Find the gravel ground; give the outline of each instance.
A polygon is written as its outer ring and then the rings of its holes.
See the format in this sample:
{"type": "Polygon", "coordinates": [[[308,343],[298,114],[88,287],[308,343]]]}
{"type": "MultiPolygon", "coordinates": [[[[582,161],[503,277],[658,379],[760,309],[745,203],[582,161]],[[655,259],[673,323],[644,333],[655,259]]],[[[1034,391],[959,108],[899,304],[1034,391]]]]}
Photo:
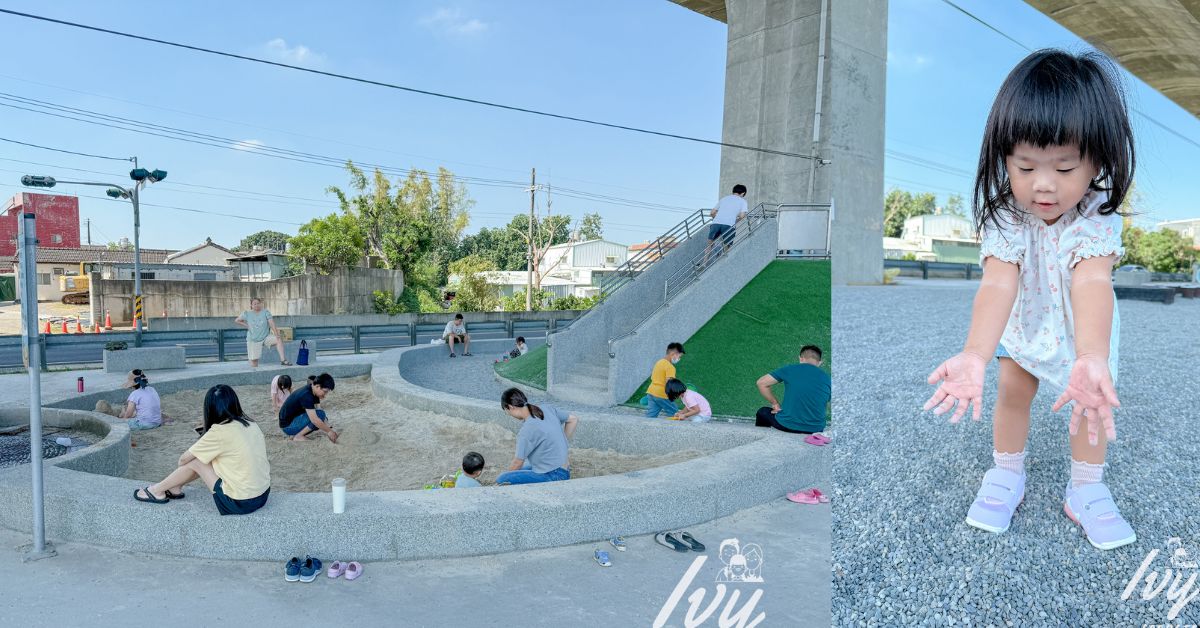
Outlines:
{"type": "MultiPolygon", "coordinates": [[[[995,398],[996,367],[989,367],[983,421],[953,425],[920,409],[933,390],[924,381],[931,369],[961,348],[968,327],[975,282],[909,280],[898,286],[837,288],[833,294],[834,352],[839,358],[834,373],[833,414],[842,426],[834,453],[836,488],[833,518],[833,626],[948,625],[1138,625],[1168,622],[1168,611],[1177,600],[1167,600],[1167,591],[1143,601],[1144,576],[1128,601],[1120,597],[1150,551],[1161,550],[1144,574],[1197,579],[1200,568],[1173,568],[1168,540],[1178,536],[1193,561],[1200,561],[1200,518],[1196,514],[1200,384],[1200,300],[1178,299],[1171,305],[1123,300],[1118,391],[1123,407],[1117,414],[1118,442],[1109,447],[1105,480],[1140,539],[1135,544],[1107,552],[1094,549],[1062,512],[1061,499],[1069,474],[1067,415],[1049,412],[1057,393],[1044,388],[1035,401],[1028,451],[1026,497],[1008,532],[997,536],[968,527],[963,520],[983,474],[991,465],[991,408],[995,398]]],[[[1199,599],[1183,607],[1173,622],[1200,623],[1199,599]]],[[[1188,595],[1200,593],[1199,581],[1188,595]]]]}

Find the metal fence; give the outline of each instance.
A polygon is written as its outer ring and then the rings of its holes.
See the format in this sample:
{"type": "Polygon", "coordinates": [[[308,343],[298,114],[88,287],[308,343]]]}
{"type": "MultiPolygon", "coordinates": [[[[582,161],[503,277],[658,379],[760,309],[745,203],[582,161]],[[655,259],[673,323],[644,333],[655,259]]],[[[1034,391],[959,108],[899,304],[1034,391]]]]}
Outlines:
{"type": "MultiPolygon", "coordinates": [[[[293,327],[294,340],[317,340],[320,353],[360,353],[425,344],[442,336],[444,323],[404,323],[388,325],[293,327]]],[[[198,331],[148,331],[142,333],[140,347],[182,346],[187,359],[196,361],[242,359],[246,356],[245,329],[219,329],[198,331]]],[[[101,334],[43,334],[39,336],[43,369],[53,365],[80,365],[102,363],[105,343],[122,341],[133,347],[137,340],[134,332],[110,332],[101,334]]],[[[512,338],[516,336],[541,337],[570,325],[577,319],[523,319],[515,317],[508,320],[473,322],[467,325],[473,340],[512,338]]],[[[0,369],[11,370],[25,368],[21,336],[0,336],[0,369]]]]}
{"type": "Polygon", "coordinates": [[[710,222],[710,210],[698,210],[658,237],[646,247],[628,259],[613,272],[605,275],[600,284],[600,294],[602,301],[618,289],[634,279],[650,266],[682,243],[697,235],[705,235],[704,226],[710,222]]]}
{"type": "MultiPolygon", "coordinates": [[[[898,268],[906,270],[920,270],[923,279],[928,279],[931,272],[962,274],[964,278],[971,279],[982,276],[983,269],[979,264],[910,260],[884,259],[884,268],[898,268]]],[[[1150,282],[1188,282],[1190,278],[1186,273],[1164,273],[1152,272],[1150,276],[1150,282]]]]}

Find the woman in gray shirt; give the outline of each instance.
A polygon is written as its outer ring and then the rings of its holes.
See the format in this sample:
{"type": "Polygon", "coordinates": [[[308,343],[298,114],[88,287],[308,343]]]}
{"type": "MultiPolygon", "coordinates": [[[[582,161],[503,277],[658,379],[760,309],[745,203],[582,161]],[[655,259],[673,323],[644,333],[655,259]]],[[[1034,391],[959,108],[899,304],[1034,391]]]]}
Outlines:
{"type": "Polygon", "coordinates": [[[566,480],[570,478],[568,458],[569,441],[579,422],[577,416],[566,414],[551,406],[539,406],[531,404],[523,392],[516,388],[511,388],[502,393],[501,406],[512,417],[522,422],[517,438],[516,454],[508,470],[497,477],[496,484],[522,484],[566,480]]]}

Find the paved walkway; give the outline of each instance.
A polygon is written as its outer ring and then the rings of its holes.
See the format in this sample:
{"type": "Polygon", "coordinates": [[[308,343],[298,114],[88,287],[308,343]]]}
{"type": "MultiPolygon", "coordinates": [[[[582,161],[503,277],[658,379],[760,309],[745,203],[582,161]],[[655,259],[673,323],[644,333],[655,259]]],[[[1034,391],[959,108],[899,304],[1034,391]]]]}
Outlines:
{"type": "MultiPolygon", "coordinates": [[[[1177,299],[1173,305],[1122,300],[1118,394],[1123,405],[1117,415],[1118,442],[1109,447],[1105,480],[1139,537],[1133,545],[1104,553],[1091,547],[1062,512],[1062,495],[1070,474],[1066,414],[1049,412],[1057,393],[1044,386],[1035,401],[1028,449],[1026,497],[1007,533],[992,535],[967,526],[963,520],[984,472],[992,466],[991,410],[996,396],[995,366],[989,366],[982,422],[953,425],[920,409],[933,390],[924,381],[930,371],[963,347],[977,282],[915,281],[899,286],[837,288],[833,295],[835,372],[832,411],[840,426],[834,455],[838,499],[834,514],[834,625],[943,625],[964,620],[975,625],[1136,625],[1168,622],[1166,592],[1149,601],[1120,596],[1150,551],[1161,553],[1146,573],[1168,574],[1173,536],[1196,561],[1200,556],[1200,518],[1196,517],[1196,487],[1200,485],[1199,413],[1200,299],[1177,299]]],[[[1200,601],[1195,601],[1177,617],[1184,625],[1200,621],[1200,601]]],[[[1184,581],[1197,571],[1183,570],[1184,581]]]]}
{"type": "MultiPolygon", "coordinates": [[[[284,582],[281,564],[190,559],[129,553],[75,544],[57,545],[58,557],[23,564],[14,546],[30,541],[26,535],[0,529],[0,565],[6,573],[4,595],[0,597],[0,625],[28,628],[85,625],[134,627],[176,625],[184,618],[197,625],[314,626],[650,626],[699,553],[678,554],[655,544],[650,537],[630,538],[628,552],[611,551],[613,566],[603,569],[590,560],[595,545],[570,546],[529,552],[469,558],[365,564],[364,575],[356,581],[330,580],[322,574],[313,584],[284,582]]],[[[763,551],[762,584],[729,584],[725,599],[704,626],[714,626],[734,590],[742,592],[733,610],[741,609],[757,588],[763,590],[753,612],[767,615],[761,626],[828,626],[830,614],[829,562],[830,506],[796,505],[782,499],[689,529],[708,549],[705,560],[665,625],[682,626],[693,591],[704,588],[704,608],[714,600],[720,541],[729,538],[760,545],[763,551]]]]}

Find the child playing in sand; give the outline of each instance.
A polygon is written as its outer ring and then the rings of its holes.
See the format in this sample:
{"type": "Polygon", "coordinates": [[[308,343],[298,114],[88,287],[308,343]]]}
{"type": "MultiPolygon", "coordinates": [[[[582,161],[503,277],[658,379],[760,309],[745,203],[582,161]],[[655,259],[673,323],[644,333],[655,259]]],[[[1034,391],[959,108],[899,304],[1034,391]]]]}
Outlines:
{"type": "Polygon", "coordinates": [[[455,488],[469,488],[482,486],[478,479],[482,472],[485,464],[483,456],[476,452],[470,452],[464,456],[462,463],[462,469],[463,473],[458,476],[455,482],[455,488]]]}
{"type": "Polygon", "coordinates": [[[676,365],[685,353],[683,345],[677,342],[673,342],[668,345],[665,356],[657,361],[652,369],[651,382],[647,390],[645,399],[646,403],[645,418],[655,418],[662,412],[667,412],[672,416],[679,410],[674,402],[668,400],[665,389],[666,381],[676,375],[676,365]]]}
{"type": "Polygon", "coordinates": [[[305,441],[309,433],[319,430],[326,434],[332,444],[338,441],[338,434],[329,425],[327,416],[320,404],[335,387],[334,378],[327,373],[323,373],[310,380],[310,384],[295,391],[282,404],[278,413],[279,425],[283,432],[295,441],[305,441]]]}
{"type": "Polygon", "coordinates": [[[143,374],[135,375],[129,385],[133,389],[128,398],[126,406],[119,418],[126,419],[130,430],[147,430],[159,427],[163,424],[164,416],[161,411],[161,402],[160,397],[155,389],[149,385],[147,377],[143,374]]]}
{"type": "Polygon", "coordinates": [[[1052,410],[1072,404],[1069,425],[1072,472],[1064,494],[1064,513],[1083,528],[1093,547],[1111,549],[1137,541],[1132,527],[1124,520],[1102,479],[1107,442],[1116,438],[1113,409],[1120,405],[1115,391],[1119,322],[1110,273],[1122,252],[1120,206],[1134,181],[1134,141],[1117,72],[1111,60],[1096,52],[1075,55],[1057,50],[1040,50],[1023,59],[1002,84],[985,127],[973,202],[984,268],[964,349],[933,370],[928,383],[942,382],[924,406],[939,415],[955,410],[950,420],[956,424],[973,404],[973,419],[980,419],[985,369],[993,355],[999,360],[999,392],[994,413],[993,468],[987,471],[965,521],[972,526],[998,534],[1007,530],[1026,489],[1025,457],[1032,402],[1041,382],[1061,392],[1052,410]]]}
{"type": "Polygon", "coordinates": [[[278,413],[283,404],[292,392],[292,380],[290,376],[285,374],[275,376],[272,380],[270,387],[270,393],[274,412],[278,413]]]}
{"type": "Polygon", "coordinates": [[[665,385],[668,400],[674,403],[678,400],[682,400],[684,409],[674,414],[671,420],[689,420],[695,422],[706,422],[711,420],[712,416],[711,406],[705,397],[693,390],[689,389],[681,380],[674,378],[669,378],[665,385]]]}

